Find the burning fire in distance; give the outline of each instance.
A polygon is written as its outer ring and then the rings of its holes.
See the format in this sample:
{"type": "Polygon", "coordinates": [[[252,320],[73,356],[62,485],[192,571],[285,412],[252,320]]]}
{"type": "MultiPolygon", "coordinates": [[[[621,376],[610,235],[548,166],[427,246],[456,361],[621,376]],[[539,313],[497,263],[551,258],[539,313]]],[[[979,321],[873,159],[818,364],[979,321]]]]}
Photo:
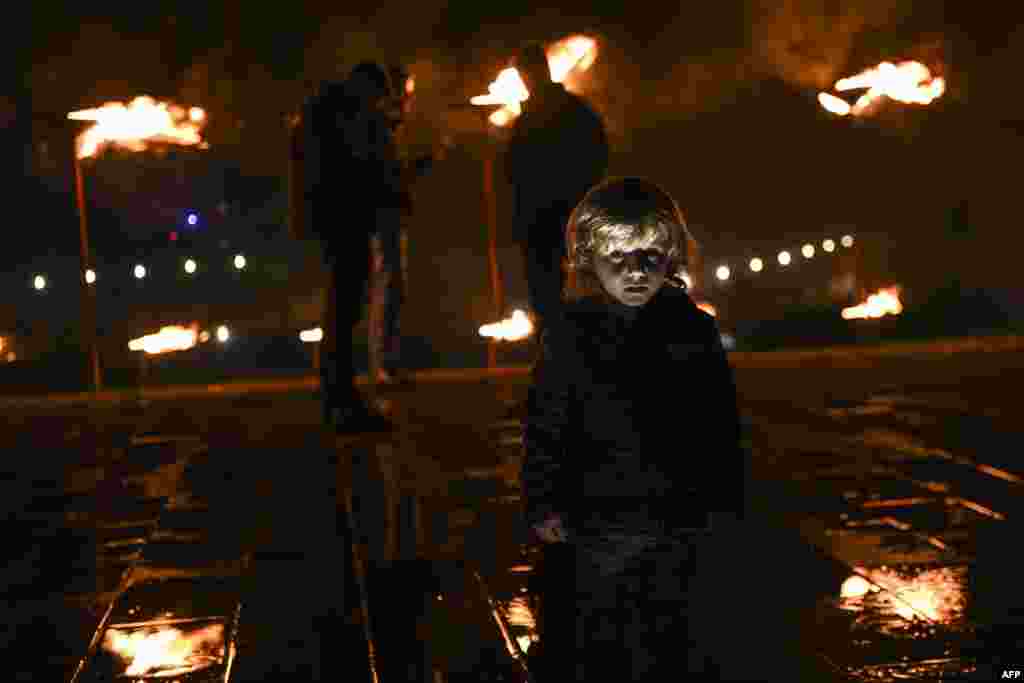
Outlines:
{"type": "Polygon", "coordinates": [[[95,156],[106,145],[114,145],[134,151],[144,151],[149,143],[165,143],[192,146],[204,146],[199,132],[206,119],[205,111],[198,107],[185,108],[163,102],[159,102],[148,96],[139,96],[126,105],[120,102],[109,102],[97,108],[75,111],[68,114],[68,119],[96,122],[79,135],[77,155],[79,159],[95,156]]]}
{"type": "MultiPolygon", "coordinates": [[[[512,66],[500,72],[497,78],[488,86],[488,94],[473,97],[470,101],[475,105],[503,105],[493,113],[488,117],[491,123],[500,127],[509,125],[521,112],[521,103],[529,98],[529,93],[523,83],[517,70],[512,66]]],[[[597,56],[597,42],[592,38],[581,35],[574,35],[555,43],[546,50],[552,81],[564,84],[573,73],[581,73],[590,68],[597,56]]]]}
{"type": "Polygon", "coordinates": [[[874,104],[884,97],[903,103],[927,105],[945,93],[945,79],[941,77],[933,77],[929,69],[918,61],[905,61],[899,63],[883,62],[877,66],[850,77],[838,80],[834,86],[836,91],[867,90],[852,105],[842,98],[827,92],[821,92],[818,96],[819,103],[828,111],[839,116],[861,116],[870,112],[874,104]]]}
{"type": "Polygon", "coordinates": [[[898,285],[881,289],[877,292],[868,296],[867,301],[855,306],[844,308],[841,314],[844,319],[876,319],[888,315],[898,315],[902,313],[903,307],[899,298],[901,288],[898,285]]]}
{"type": "Polygon", "coordinates": [[[950,623],[961,615],[964,600],[962,583],[950,568],[927,569],[912,577],[906,577],[886,567],[876,569],[857,568],[857,573],[844,580],[840,592],[841,605],[846,609],[856,611],[864,610],[864,599],[870,596],[884,609],[909,621],[921,618],[940,623],[950,623]]]}
{"type": "Polygon", "coordinates": [[[194,324],[188,328],[180,325],[162,327],[158,333],[148,335],[129,341],[129,347],[130,351],[143,351],[148,355],[155,355],[169,352],[187,350],[195,346],[198,336],[198,325],[194,324]]]}
{"type": "Polygon", "coordinates": [[[528,338],[533,331],[533,325],[525,312],[517,309],[513,313],[511,317],[496,323],[481,326],[479,330],[480,336],[507,341],[516,341],[528,338]]]}

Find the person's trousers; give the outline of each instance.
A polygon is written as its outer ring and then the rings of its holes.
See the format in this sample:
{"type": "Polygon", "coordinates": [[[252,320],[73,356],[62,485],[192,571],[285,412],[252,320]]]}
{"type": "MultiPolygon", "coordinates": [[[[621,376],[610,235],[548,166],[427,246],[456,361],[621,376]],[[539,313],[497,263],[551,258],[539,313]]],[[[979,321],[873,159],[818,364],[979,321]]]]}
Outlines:
{"type": "Polygon", "coordinates": [[[573,544],[557,544],[546,547],[542,570],[540,611],[538,625],[542,646],[542,656],[534,671],[538,682],[615,680],[622,681],[676,681],[681,673],[703,673],[703,653],[692,637],[690,586],[695,573],[696,545],[684,539],[659,541],[610,568],[603,559],[573,544]]]}
{"type": "Polygon", "coordinates": [[[354,246],[344,254],[344,259],[335,256],[329,264],[329,281],[325,291],[323,337],[321,344],[320,369],[322,399],[325,416],[329,416],[334,409],[344,409],[358,400],[359,394],[355,387],[355,376],[353,332],[362,316],[369,267],[368,246],[361,244],[354,246]]]}
{"type": "Polygon", "coordinates": [[[400,217],[396,216],[380,222],[380,228],[371,238],[371,261],[372,265],[370,293],[368,342],[371,370],[382,369],[390,371],[398,368],[400,360],[400,311],[405,295],[405,275],[403,265],[403,234],[400,217]]]}

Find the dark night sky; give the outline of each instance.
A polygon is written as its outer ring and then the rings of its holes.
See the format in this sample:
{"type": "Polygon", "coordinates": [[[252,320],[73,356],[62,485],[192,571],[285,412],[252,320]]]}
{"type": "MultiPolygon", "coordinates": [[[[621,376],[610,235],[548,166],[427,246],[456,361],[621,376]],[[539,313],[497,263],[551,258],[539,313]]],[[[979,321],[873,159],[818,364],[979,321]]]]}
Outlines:
{"type": "Polygon", "coordinates": [[[386,2],[367,16],[340,16],[308,9],[337,3],[304,3],[307,12],[284,12],[279,5],[229,2],[210,10],[168,2],[141,3],[116,17],[83,14],[64,3],[34,2],[30,35],[32,63],[24,82],[36,112],[63,112],[145,92],[203,106],[212,114],[207,138],[254,174],[273,175],[283,171],[284,143],[282,116],[294,107],[311,81],[340,72],[363,57],[404,58],[419,66],[422,122],[436,132],[455,125],[443,108],[482,91],[517,42],[527,38],[551,39],[582,30],[598,35],[602,50],[583,87],[615,133],[615,171],[651,175],[676,193],[710,250],[738,254],[747,242],[773,244],[822,231],[824,224],[845,224],[882,236],[898,264],[921,265],[920,244],[937,245],[948,204],[968,196],[978,225],[977,251],[964,258],[977,264],[992,245],[1021,242],[1006,220],[1017,175],[1002,168],[1021,153],[1020,130],[1024,107],[1015,72],[1024,61],[1021,24],[1012,3],[974,3],[927,0],[786,1],[698,3],[626,13],[629,4],[572,2],[522,17],[522,5],[462,0],[443,4],[386,2]],[[918,58],[944,70],[951,88],[943,100],[927,109],[895,106],[858,125],[824,116],[813,99],[818,89],[884,59],[918,58]]]}

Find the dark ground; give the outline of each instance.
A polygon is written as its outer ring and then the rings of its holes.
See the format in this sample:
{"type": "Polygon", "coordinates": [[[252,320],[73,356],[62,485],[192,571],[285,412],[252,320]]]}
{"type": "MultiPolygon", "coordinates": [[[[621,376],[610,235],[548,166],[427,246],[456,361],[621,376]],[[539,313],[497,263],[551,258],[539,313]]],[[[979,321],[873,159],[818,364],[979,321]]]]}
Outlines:
{"type": "MultiPolygon", "coordinates": [[[[234,680],[304,680],[366,675],[363,623],[349,566],[344,493],[353,481],[357,548],[371,566],[370,603],[381,680],[429,680],[436,669],[445,680],[488,680],[512,666],[471,574],[477,568],[502,606],[527,584],[508,568],[524,562],[516,486],[519,453],[515,424],[503,420],[504,410],[526,390],[522,375],[491,381],[425,381],[387,396],[401,429],[390,437],[335,442],[319,432],[317,406],[311,393],[255,393],[156,400],[143,407],[133,400],[86,406],[5,407],[5,519],[10,557],[3,582],[10,611],[5,638],[13,680],[68,680],[128,566],[163,571],[190,566],[200,575],[223,574],[239,577],[227,589],[242,605],[234,680]],[[424,642],[414,653],[399,643],[424,642]]],[[[753,455],[752,520],[718,535],[702,554],[706,620],[721,637],[723,667],[732,680],[924,680],[994,661],[992,621],[1011,621],[1015,581],[1005,554],[1020,505],[1021,408],[1014,394],[1024,375],[1024,357],[1013,351],[884,357],[737,356],[737,377],[753,455]],[[859,599],[840,599],[840,585],[859,567],[881,588],[859,599]],[[902,583],[878,572],[882,566],[899,570],[902,583]]]]}

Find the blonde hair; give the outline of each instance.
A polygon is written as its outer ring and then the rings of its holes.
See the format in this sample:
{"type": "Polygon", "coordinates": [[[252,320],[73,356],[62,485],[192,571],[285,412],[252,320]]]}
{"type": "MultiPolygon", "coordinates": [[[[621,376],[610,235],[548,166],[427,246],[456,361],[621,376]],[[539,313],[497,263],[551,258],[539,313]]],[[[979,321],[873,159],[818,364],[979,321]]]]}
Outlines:
{"type": "Polygon", "coordinates": [[[632,238],[651,242],[662,240],[668,242],[668,285],[686,289],[683,274],[687,269],[692,272],[697,256],[697,244],[688,230],[680,208],[672,197],[657,184],[640,177],[609,178],[591,189],[572,212],[565,229],[566,259],[564,265],[567,274],[563,300],[573,301],[590,296],[604,296],[604,290],[594,270],[594,257],[600,247],[608,242],[632,238]]]}

